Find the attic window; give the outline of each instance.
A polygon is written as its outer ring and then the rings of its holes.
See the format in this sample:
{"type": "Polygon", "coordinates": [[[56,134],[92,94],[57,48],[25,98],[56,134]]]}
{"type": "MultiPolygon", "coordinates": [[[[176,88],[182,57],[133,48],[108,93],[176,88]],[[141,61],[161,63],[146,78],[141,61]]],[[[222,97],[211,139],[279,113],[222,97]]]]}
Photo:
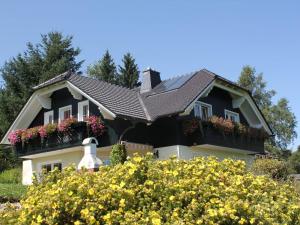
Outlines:
{"type": "Polygon", "coordinates": [[[71,117],[72,115],[72,106],[70,105],[65,107],[59,108],[59,122],[60,122],[71,117]]]}
{"type": "Polygon", "coordinates": [[[194,109],[194,113],[195,117],[198,117],[202,119],[203,120],[208,120],[212,115],[212,105],[198,101],[195,104],[194,109]]]}
{"type": "Polygon", "coordinates": [[[79,102],[78,105],[78,121],[84,121],[88,118],[89,114],[89,101],[87,100],[85,101],[79,102]]]}
{"type": "Polygon", "coordinates": [[[227,110],[225,110],[225,117],[226,119],[230,119],[231,121],[239,123],[240,121],[239,113],[234,112],[227,110]]]}
{"type": "Polygon", "coordinates": [[[54,121],[53,114],[53,110],[51,111],[45,112],[44,115],[44,125],[48,124],[52,124],[54,121]]]}

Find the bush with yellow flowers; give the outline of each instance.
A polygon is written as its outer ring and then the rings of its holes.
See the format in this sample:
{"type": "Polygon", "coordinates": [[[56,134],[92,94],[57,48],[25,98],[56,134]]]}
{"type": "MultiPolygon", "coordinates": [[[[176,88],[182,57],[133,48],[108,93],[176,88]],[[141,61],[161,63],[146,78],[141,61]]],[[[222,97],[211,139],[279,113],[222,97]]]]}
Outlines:
{"type": "Polygon", "coordinates": [[[26,198],[21,202],[22,206],[18,220],[20,224],[73,224],[77,225],[84,224],[182,224],[259,224],[265,225],[287,224],[300,224],[300,214],[299,197],[292,187],[287,183],[279,183],[266,176],[256,176],[246,170],[244,162],[226,159],[220,162],[215,158],[198,158],[188,161],[173,159],[162,161],[154,160],[149,155],[145,157],[135,156],[124,163],[114,166],[102,166],[98,172],[78,171],[71,167],[67,168],[61,173],[57,171],[52,172],[41,181],[30,187],[26,198]]]}

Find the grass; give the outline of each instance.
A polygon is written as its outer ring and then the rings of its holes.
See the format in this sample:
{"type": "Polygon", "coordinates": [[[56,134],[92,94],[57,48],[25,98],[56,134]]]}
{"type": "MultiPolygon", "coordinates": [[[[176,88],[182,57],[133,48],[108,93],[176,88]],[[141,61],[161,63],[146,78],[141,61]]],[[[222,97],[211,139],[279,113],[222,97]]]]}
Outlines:
{"type": "Polygon", "coordinates": [[[22,196],[26,193],[26,186],[22,185],[21,182],[21,168],[13,168],[15,169],[10,169],[2,172],[1,174],[0,172],[0,203],[11,202],[15,202],[19,201],[22,196]]]}
{"type": "Polygon", "coordinates": [[[10,202],[15,202],[19,201],[22,196],[26,193],[27,187],[21,184],[16,184],[0,183],[0,203],[10,202]]]}

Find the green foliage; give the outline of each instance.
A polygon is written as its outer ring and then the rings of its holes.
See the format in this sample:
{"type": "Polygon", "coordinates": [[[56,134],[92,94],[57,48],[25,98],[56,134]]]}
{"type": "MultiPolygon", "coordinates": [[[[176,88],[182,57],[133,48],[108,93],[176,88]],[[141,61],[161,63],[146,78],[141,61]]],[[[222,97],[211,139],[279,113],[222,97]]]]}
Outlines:
{"type": "Polygon", "coordinates": [[[16,152],[11,149],[13,148],[5,148],[2,146],[0,146],[0,173],[5,170],[13,168],[20,165],[21,163],[21,161],[20,161],[15,153],[16,152]]]}
{"type": "Polygon", "coordinates": [[[126,161],[127,157],[127,153],[125,145],[121,144],[116,144],[114,145],[113,145],[110,157],[110,160],[112,165],[116,165],[120,163],[122,164],[126,161]]]}
{"type": "Polygon", "coordinates": [[[15,202],[20,201],[21,198],[25,195],[27,188],[27,187],[21,184],[7,183],[0,183],[0,203],[11,202],[15,202]]]}
{"type": "Polygon", "coordinates": [[[267,90],[267,83],[264,81],[262,73],[256,74],[255,67],[245,66],[242,71],[239,78],[238,82],[242,87],[246,88],[251,92],[254,99],[263,113],[270,125],[274,133],[275,137],[269,141],[266,145],[266,150],[267,150],[273,153],[278,154],[280,150],[286,150],[287,148],[293,141],[297,136],[295,129],[297,121],[295,116],[291,110],[288,100],[283,98],[278,101],[276,105],[272,103],[272,99],[276,93],[274,90],[267,90]]]}
{"type": "Polygon", "coordinates": [[[136,156],[124,163],[114,166],[102,166],[98,172],[78,171],[74,168],[67,168],[61,173],[57,170],[49,173],[41,183],[36,183],[31,187],[22,202],[22,208],[19,214],[18,224],[77,224],[145,224],[149,225],[172,224],[263,224],[267,225],[280,224],[294,225],[300,223],[300,215],[299,196],[289,184],[279,183],[265,176],[256,176],[248,172],[245,168],[245,163],[241,161],[227,160],[220,162],[214,158],[196,158],[190,161],[172,159],[163,161],[153,160],[152,156],[144,158],[136,156]]]}
{"type": "Polygon", "coordinates": [[[18,217],[20,216],[18,207],[10,203],[6,203],[4,208],[3,211],[0,211],[0,224],[3,225],[13,225],[18,223],[18,217]]]}
{"type": "Polygon", "coordinates": [[[88,75],[94,78],[111,83],[116,83],[117,75],[116,67],[111,55],[110,54],[108,50],[107,50],[103,56],[102,59],[97,62],[93,65],[90,65],[87,70],[88,75]]]}
{"type": "Polygon", "coordinates": [[[288,180],[289,170],[288,164],[284,161],[279,160],[275,159],[256,159],[251,168],[254,174],[259,175],[266,175],[273,179],[278,180],[288,180]]]}
{"type": "Polygon", "coordinates": [[[135,62],[135,60],[131,54],[130,53],[126,53],[128,54],[125,54],[122,60],[123,64],[123,66],[119,66],[119,74],[118,81],[117,81],[119,85],[126,87],[131,89],[136,87],[140,85],[139,80],[139,73],[138,66],[135,62]]]}
{"type": "Polygon", "coordinates": [[[27,49],[23,54],[19,54],[5,63],[1,69],[0,73],[4,82],[4,86],[0,91],[0,129],[2,135],[8,129],[9,124],[13,121],[24,104],[32,93],[32,87],[44,81],[69,70],[77,72],[83,62],[76,62],[76,58],[80,52],[80,49],[72,47],[72,37],[69,36],[65,37],[59,32],[51,32],[42,36],[41,42],[35,45],[31,43],[27,43],[27,49]]]}
{"type": "Polygon", "coordinates": [[[298,150],[292,153],[292,154],[288,159],[288,161],[291,166],[295,171],[295,173],[298,173],[299,175],[300,171],[300,150],[298,146],[298,150]]]}
{"type": "Polygon", "coordinates": [[[5,183],[16,184],[21,183],[22,176],[22,172],[21,168],[16,168],[12,169],[6,170],[1,173],[0,174],[0,183],[5,183]]]}

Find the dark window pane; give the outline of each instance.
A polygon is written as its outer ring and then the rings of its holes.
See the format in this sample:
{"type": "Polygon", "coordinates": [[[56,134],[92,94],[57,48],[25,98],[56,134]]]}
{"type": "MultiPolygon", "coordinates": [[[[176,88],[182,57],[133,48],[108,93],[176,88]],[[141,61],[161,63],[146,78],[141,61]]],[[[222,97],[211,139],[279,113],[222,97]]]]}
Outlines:
{"type": "Polygon", "coordinates": [[[54,167],[53,165],[54,168],[59,168],[57,169],[61,171],[62,169],[62,163],[54,163],[54,167]]]}

